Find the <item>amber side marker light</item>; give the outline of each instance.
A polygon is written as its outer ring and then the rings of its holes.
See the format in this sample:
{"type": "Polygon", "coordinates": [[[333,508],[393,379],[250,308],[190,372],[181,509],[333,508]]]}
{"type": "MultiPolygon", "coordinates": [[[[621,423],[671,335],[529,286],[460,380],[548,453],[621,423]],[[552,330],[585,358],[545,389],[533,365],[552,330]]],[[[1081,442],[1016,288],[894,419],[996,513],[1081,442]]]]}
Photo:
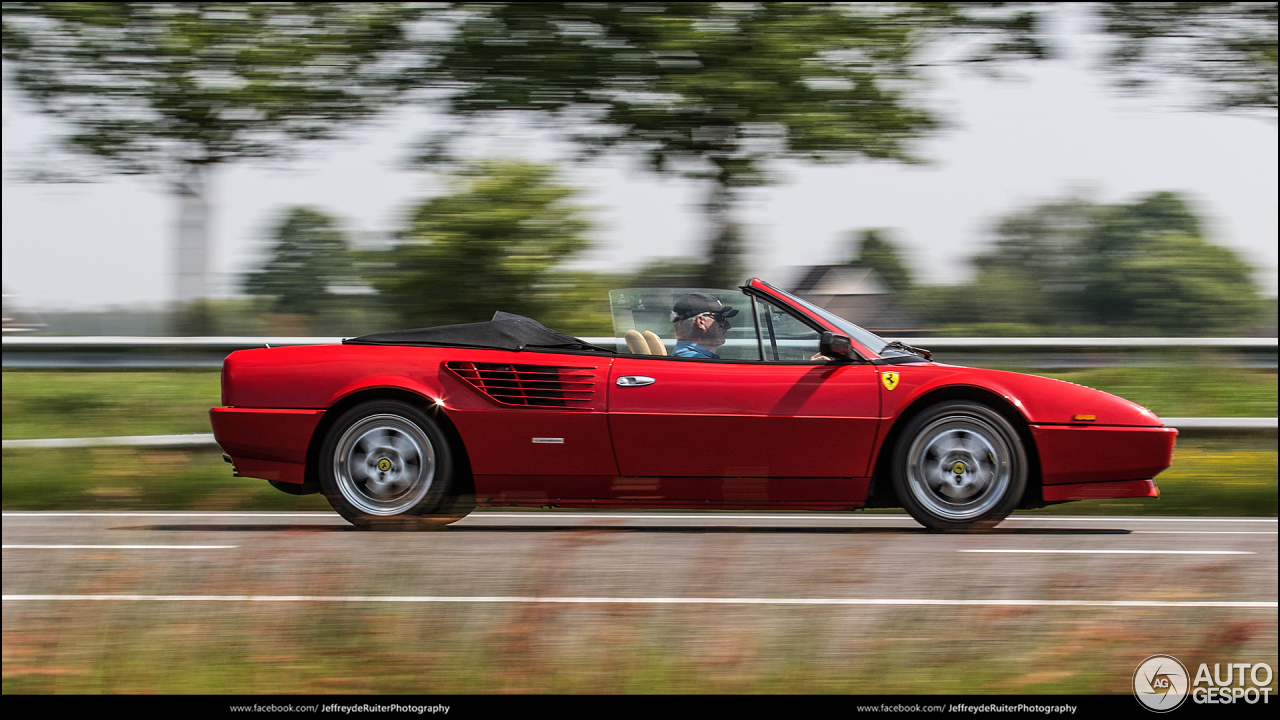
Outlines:
{"type": "Polygon", "coordinates": [[[1072,416],[1072,422],[1091,422],[1096,421],[1096,416],[1091,414],[1076,414],[1072,416]]]}

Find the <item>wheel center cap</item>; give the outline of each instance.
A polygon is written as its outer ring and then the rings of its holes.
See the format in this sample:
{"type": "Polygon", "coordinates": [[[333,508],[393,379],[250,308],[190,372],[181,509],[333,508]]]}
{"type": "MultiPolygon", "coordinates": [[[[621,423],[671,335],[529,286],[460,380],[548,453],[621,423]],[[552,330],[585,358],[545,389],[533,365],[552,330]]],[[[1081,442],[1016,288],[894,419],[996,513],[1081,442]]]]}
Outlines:
{"type": "Polygon", "coordinates": [[[955,461],[952,466],[952,472],[957,475],[960,475],[966,472],[966,467],[964,463],[960,461],[955,461]]]}
{"type": "Polygon", "coordinates": [[[393,465],[387,458],[383,458],[378,461],[377,466],[380,471],[385,472],[389,471],[393,465]]]}

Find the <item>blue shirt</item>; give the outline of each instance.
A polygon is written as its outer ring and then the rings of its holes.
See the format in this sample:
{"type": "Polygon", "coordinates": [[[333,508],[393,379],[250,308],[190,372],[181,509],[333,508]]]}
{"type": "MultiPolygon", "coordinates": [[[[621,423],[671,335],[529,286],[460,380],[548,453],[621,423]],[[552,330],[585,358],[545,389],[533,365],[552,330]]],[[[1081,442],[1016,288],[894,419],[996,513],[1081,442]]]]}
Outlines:
{"type": "Polygon", "coordinates": [[[693,342],[684,340],[678,340],[671,354],[673,357],[683,357],[720,359],[719,355],[708,350],[693,342]]]}

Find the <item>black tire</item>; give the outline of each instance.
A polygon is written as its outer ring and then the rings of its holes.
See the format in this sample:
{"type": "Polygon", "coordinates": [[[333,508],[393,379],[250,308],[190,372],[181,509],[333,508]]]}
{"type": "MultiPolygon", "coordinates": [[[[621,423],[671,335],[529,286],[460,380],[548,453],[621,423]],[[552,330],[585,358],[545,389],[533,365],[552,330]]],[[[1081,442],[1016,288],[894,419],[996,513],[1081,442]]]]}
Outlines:
{"type": "Polygon", "coordinates": [[[395,530],[419,530],[438,529],[465,516],[470,510],[465,501],[450,494],[457,466],[450,444],[439,428],[423,410],[404,402],[389,400],[379,400],[362,404],[343,413],[330,429],[320,449],[319,472],[322,491],[334,509],[351,523],[361,528],[395,530]]]}
{"type": "Polygon", "coordinates": [[[905,509],[919,522],[932,530],[958,532],[988,529],[995,526],[1017,507],[1027,486],[1028,468],[1027,454],[1018,433],[1006,418],[991,408],[974,402],[950,401],[928,408],[908,423],[896,446],[893,461],[893,481],[896,494],[905,509]]]}

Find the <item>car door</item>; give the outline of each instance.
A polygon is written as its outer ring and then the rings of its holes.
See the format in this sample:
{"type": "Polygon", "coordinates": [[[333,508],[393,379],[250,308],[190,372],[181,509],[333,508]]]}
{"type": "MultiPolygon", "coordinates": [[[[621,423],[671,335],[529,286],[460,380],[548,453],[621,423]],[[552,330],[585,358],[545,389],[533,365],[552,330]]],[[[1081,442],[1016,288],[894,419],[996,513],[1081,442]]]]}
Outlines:
{"type": "MultiPolygon", "coordinates": [[[[765,301],[750,300],[763,359],[691,359],[621,354],[610,371],[608,410],[610,431],[621,475],[629,477],[680,477],[686,481],[661,484],[658,495],[675,499],[723,499],[726,492],[725,478],[866,478],[879,415],[879,378],[872,364],[812,361],[821,333],[790,313],[765,301]]],[[[771,484],[763,491],[772,496],[787,495],[788,483],[771,484]]]]}

